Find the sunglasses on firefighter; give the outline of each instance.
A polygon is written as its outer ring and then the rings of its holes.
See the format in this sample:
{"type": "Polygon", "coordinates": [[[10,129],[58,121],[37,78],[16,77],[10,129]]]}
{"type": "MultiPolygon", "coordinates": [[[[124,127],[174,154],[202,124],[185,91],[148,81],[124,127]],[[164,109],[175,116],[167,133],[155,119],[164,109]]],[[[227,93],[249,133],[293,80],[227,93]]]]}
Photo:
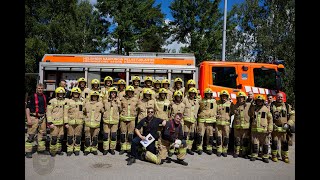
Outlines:
{"type": "Polygon", "coordinates": [[[154,113],[154,111],[147,111],[147,113],[154,113]]]}

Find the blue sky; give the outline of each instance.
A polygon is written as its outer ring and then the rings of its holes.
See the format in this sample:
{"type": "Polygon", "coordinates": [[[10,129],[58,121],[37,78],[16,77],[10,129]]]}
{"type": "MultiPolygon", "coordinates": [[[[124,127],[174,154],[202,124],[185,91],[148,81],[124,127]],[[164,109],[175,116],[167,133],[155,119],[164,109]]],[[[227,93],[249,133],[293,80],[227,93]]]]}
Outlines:
{"type": "MultiPolygon", "coordinates": [[[[162,3],[161,4],[161,9],[164,14],[166,14],[166,19],[168,19],[173,20],[172,15],[171,15],[169,7],[171,3],[174,0],[156,0],[156,4],[162,3]]],[[[231,9],[234,4],[238,4],[244,2],[244,0],[227,0],[227,9],[228,11],[231,10],[231,9]]],[[[222,11],[224,8],[224,0],[221,0],[221,2],[219,6],[219,9],[220,7],[222,11]]]]}

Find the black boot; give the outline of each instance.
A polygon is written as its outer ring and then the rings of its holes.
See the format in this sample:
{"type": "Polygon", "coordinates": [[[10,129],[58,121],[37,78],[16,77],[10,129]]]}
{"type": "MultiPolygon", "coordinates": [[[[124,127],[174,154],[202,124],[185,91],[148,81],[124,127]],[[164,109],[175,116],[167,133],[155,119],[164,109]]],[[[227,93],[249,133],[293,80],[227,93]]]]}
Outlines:
{"type": "Polygon", "coordinates": [[[187,149],[187,153],[191,155],[194,155],[194,151],[193,153],[191,149],[187,149]]]}
{"type": "Polygon", "coordinates": [[[72,154],[72,152],[67,152],[67,156],[71,156],[72,154]]]}
{"type": "Polygon", "coordinates": [[[140,158],[142,161],[145,161],[146,152],[142,152],[140,158]]]}
{"type": "Polygon", "coordinates": [[[234,153],[233,157],[236,158],[238,158],[238,154],[234,153]]]}
{"type": "Polygon", "coordinates": [[[79,156],[80,152],[78,151],[76,151],[74,152],[75,156],[79,156]]]}
{"type": "Polygon", "coordinates": [[[255,161],[257,159],[255,157],[251,157],[250,160],[251,161],[255,161]]]}
{"type": "Polygon", "coordinates": [[[55,152],[50,152],[51,157],[55,157],[57,153],[55,152]]]}
{"type": "Polygon", "coordinates": [[[269,163],[269,159],[267,158],[263,158],[263,162],[268,163],[269,163]]]}
{"type": "Polygon", "coordinates": [[[166,158],[166,163],[171,163],[171,158],[169,157],[166,158]]]}
{"type": "Polygon", "coordinates": [[[201,155],[203,151],[201,150],[199,150],[198,153],[198,155],[201,155]]]}
{"type": "Polygon", "coordinates": [[[212,150],[208,150],[207,153],[208,155],[212,155],[212,150]]]}
{"type": "Polygon", "coordinates": [[[109,150],[104,150],[103,153],[103,155],[107,155],[108,151],[109,150]]]}
{"type": "Polygon", "coordinates": [[[98,155],[98,152],[96,151],[91,152],[95,155],[98,155]]]}
{"type": "Polygon", "coordinates": [[[217,152],[216,154],[219,158],[221,156],[221,152],[217,152]]]}
{"type": "Polygon", "coordinates": [[[38,151],[38,154],[46,155],[50,155],[50,153],[48,151],[44,150],[42,151],[38,151]]]}
{"type": "Polygon", "coordinates": [[[168,152],[168,156],[171,157],[172,157],[173,153],[172,152],[168,152]]]}
{"type": "Polygon", "coordinates": [[[135,163],[135,158],[134,157],[130,157],[128,160],[127,166],[128,165],[133,165],[131,164],[135,163]]]}
{"type": "Polygon", "coordinates": [[[61,156],[65,154],[61,151],[59,151],[55,154],[57,154],[61,156]]]}
{"type": "Polygon", "coordinates": [[[115,151],[112,149],[110,149],[110,154],[115,155],[115,151]]]}
{"type": "Polygon", "coordinates": [[[222,153],[223,158],[224,157],[227,157],[227,153],[222,153]]]}
{"type": "Polygon", "coordinates": [[[120,150],[119,155],[122,155],[126,152],[124,150],[120,150]]]}
{"type": "Polygon", "coordinates": [[[32,152],[27,152],[26,155],[27,158],[32,158],[32,152]]]}
{"type": "Polygon", "coordinates": [[[84,156],[86,156],[91,152],[86,151],[84,151],[84,156]]]}
{"type": "Polygon", "coordinates": [[[188,163],[183,160],[179,159],[178,158],[177,163],[185,166],[188,166],[188,163]]]}

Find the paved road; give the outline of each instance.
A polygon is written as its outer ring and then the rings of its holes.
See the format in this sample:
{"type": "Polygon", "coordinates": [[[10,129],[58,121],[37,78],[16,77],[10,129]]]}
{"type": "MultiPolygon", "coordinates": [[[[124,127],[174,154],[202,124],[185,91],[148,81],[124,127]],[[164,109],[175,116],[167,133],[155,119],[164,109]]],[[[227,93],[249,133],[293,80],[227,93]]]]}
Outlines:
{"type": "Polygon", "coordinates": [[[218,158],[215,154],[210,156],[206,154],[198,155],[187,155],[186,160],[190,166],[183,166],[173,162],[170,164],[157,165],[147,162],[143,162],[139,160],[131,166],[126,166],[126,155],[118,155],[118,151],[115,156],[109,155],[103,156],[101,152],[96,156],[92,155],[84,156],[81,152],[80,156],[75,156],[67,157],[66,155],[53,157],[34,154],[32,159],[25,159],[25,176],[27,180],[44,179],[48,180],[93,179],[127,179],[134,180],[147,179],[164,180],[168,179],[181,180],[193,179],[206,180],[220,180],[224,179],[233,180],[290,180],[295,179],[295,145],[289,147],[290,151],[290,165],[280,161],[276,163],[271,161],[267,164],[259,160],[252,162],[250,160],[239,158],[235,159],[231,156],[218,158]]]}

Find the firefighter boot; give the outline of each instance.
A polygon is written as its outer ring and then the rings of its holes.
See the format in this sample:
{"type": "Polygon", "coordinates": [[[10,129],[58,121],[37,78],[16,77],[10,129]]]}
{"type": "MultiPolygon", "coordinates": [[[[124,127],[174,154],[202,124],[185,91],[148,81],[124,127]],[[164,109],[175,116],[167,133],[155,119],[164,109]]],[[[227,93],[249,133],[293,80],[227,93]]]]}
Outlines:
{"type": "Polygon", "coordinates": [[[115,155],[115,153],[114,149],[110,149],[110,154],[115,155]]]}
{"type": "Polygon", "coordinates": [[[71,156],[73,152],[67,152],[67,156],[71,156]]]}
{"type": "Polygon", "coordinates": [[[269,163],[269,159],[267,158],[263,158],[263,162],[268,163],[269,163]]]}
{"type": "Polygon", "coordinates": [[[191,155],[194,155],[194,153],[191,149],[187,149],[187,153],[191,155]]]}
{"type": "Polygon", "coordinates": [[[103,153],[103,155],[107,155],[108,151],[109,150],[104,150],[103,153]]]}
{"type": "Polygon", "coordinates": [[[207,152],[205,152],[209,155],[212,155],[212,150],[207,150],[207,152]]]}
{"type": "Polygon", "coordinates": [[[171,163],[171,158],[169,157],[166,158],[166,163],[171,163]]]}
{"type": "Polygon", "coordinates": [[[97,155],[98,155],[98,152],[96,151],[92,151],[92,154],[97,155]]]}
{"type": "Polygon", "coordinates": [[[134,157],[130,157],[128,160],[127,166],[128,165],[133,165],[131,164],[135,163],[135,161],[136,161],[134,157]]]}
{"type": "Polygon", "coordinates": [[[26,155],[27,158],[32,158],[32,152],[27,152],[26,155]]]}
{"type": "Polygon", "coordinates": [[[120,150],[119,155],[122,155],[126,152],[124,150],[120,150]]]}
{"type": "Polygon", "coordinates": [[[74,152],[75,156],[79,156],[80,152],[78,151],[76,151],[74,152]]]}
{"type": "Polygon", "coordinates": [[[177,159],[177,163],[185,166],[188,166],[188,163],[183,160],[179,159],[177,159]]]}
{"type": "Polygon", "coordinates": [[[44,150],[42,151],[38,151],[38,154],[46,155],[50,155],[50,153],[48,151],[44,150]]]}
{"type": "Polygon", "coordinates": [[[201,155],[203,151],[201,150],[199,150],[198,153],[198,155],[201,155]]]}

